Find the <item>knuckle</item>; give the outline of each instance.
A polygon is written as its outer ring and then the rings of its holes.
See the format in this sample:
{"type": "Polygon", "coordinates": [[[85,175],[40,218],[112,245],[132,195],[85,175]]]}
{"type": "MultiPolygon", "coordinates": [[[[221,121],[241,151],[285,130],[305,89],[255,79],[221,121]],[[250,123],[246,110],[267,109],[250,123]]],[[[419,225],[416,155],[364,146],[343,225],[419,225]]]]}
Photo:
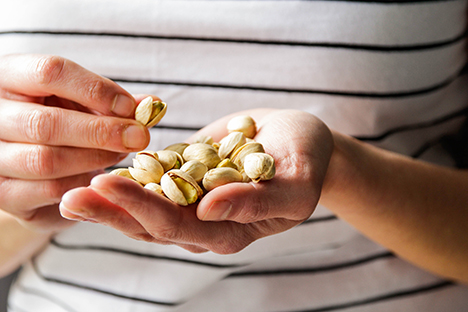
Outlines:
{"type": "Polygon", "coordinates": [[[111,139],[112,132],[112,126],[108,123],[102,118],[95,118],[87,124],[87,128],[88,140],[91,145],[97,147],[103,147],[107,146],[111,139]]]}
{"type": "Polygon", "coordinates": [[[93,79],[95,80],[90,80],[86,82],[84,86],[84,90],[83,90],[86,97],[91,101],[97,101],[101,100],[104,95],[108,93],[108,86],[103,80],[97,79],[93,79]]]}
{"type": "Polygon", "coordinates": [[[49,55],[38,58],[35,64],[33,71],[33,80],[37,83],[41,85],[47,85],[59,80],[65,66],[66,59],[56,56],[50,56],[49,55]]]}
{"type": "Polygon", "coordinates": [[[248,206],[244,206],[240,211],[238,216],[235,220],[241,223],[249,223],[264,220],[268,215],[268,203],[265,202],[267,201],[261,200],[257,200],[252,202],[251,203],[250,201],[248,206]]]}
{"type": "Polygon", "coordinates": [[[47,199],[53,201],[53,203],[58,203],[63,195],[68,189],[65,187],[63,182],[59,180],[49,180],[44,183],[42,183],[42,192],[47,199]]]}
{"type": "Polygon", "coordinates": [[[27,112],[24,118],[27,121],[24,123],[23,133],[26,138],[32,142],[36,143],[43,144],[50,142],[53,138],[55,133],[55,127],[58,118],[56,113],[50,109],[46,108],[42,108],[40,109],[34,109],[27,112]]]}
{"type": "Polygon", "coordinates": [[[42,177],[47,177],[55,175],[55,163],[54,159],[55,157],[53,149],[47,146],[41,145],[34,145],[30,151],[26,155],[23,161],[23,167],[27,174],[31,174],[35,176],[42,177]]]}

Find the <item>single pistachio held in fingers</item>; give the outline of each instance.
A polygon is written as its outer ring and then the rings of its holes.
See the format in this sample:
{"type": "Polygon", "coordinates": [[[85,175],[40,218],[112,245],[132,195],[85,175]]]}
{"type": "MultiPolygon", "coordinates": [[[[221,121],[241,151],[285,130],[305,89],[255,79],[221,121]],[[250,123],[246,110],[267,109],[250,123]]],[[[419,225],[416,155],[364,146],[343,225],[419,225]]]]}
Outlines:
{"type": "Polygon", "coordinates": [[[144,125],[149,128],[157,124],[164,116],[166,112],[167,108],[167,104],[163,102],[159,101],[154,101],[152,97],[150,96],[141,101],[136,108],[135,113],[135,119],[144,125]]]}
{"type": "Polygon", "coordinates": [[[188,146],[184,151],[182,155],[185,161],[193,160],[197,160],[203,163],[210,169],[214,168],[221,160],[218,154],[216,149],[211,145],[203,143],[195,143],[188,146]]]}
{"type": "Polygon", "coordinates": [[[258,182],[262,180],[269,180],[273,178],[276,172],[274,159],[271,155],[264,153],[252,153],[245,156],[244,163],[244,170],[248,177],[252,179],[253,182],[258,182]]]}
{"type": "Polygon", "coordinates": [[[164,169],[164,173],[172,169],[178,169],[182,166],[184,162],[182,156],[178,153],[174,151],[168,150],[161,150],[156,152],[159,158],[159,162],[160,162],[164,169]]]}
{"type": "Polygon", "coordinates": [[[163,195],[164,195],[164,193],[161,186],[159,184],[151,182],[151,183],[146,184],[144,187],[146,189],[148,189],[158,194],[163,195]]]}
{"type": "Polygon", "coordinates": [[[203,177],[208,170],[207,166],[201,162],[197,160],[190,160],[183,164],[180,170],[184,171],[192,176],[197,183],[199,183],[202,181],[203,177]]]}
{"type": "Polygon", "coordinates": [[[165,150],[169,150],[174,151],[181,155],[183,155],[183,153],[186,147],[190,146],[189,145],[188,143],[175,143],[170,145],[163,149],[165,150]]]}
{"type": "Polygon", "coordinates": [[[227,125],[227,129],[229,133],[234,132],[241,132],[248,138],[252,138],[256,135],[257,131],[256,123],[252,117],[245,115],[239,115],[241,116],[232,117],[234,118],[230,119],[227,125]]]}
{"type": "Polygon", "coordinates": [[[133,160],[133,168],[131,167],[128,168],[133,178],[144,185],[152,182],[159,183],[162,175],[164,174],[164,169],[158,160],[158,155],[154,152],[144,151],[136,154],[135,158],[133,160]]]}
{"type": "Polygon", "coordinates": [[[233,153],[231,158],[232,162],[236,164],[238,166],[239,170],[243,169],[244,164],[244,160],[246,156],[246,155],[257,152],[264,153],[265,151],[262,144],[258,142],[248,142],[239,148],[233,153]]]}
{"type": "Polygon", "coordinates": [[[182,206],[186,206],[194,203],[203,195],[203,191],[194,179],[187,173],[179,169],[173,169],[164,174],[161,180],[161,184],[160,184],[165,195],[174,202],[182,206]]]}
{"type": "Polygon", "coordinates": [[[246,143],[246,139],[245,135],[241,132],[232,132],[229,134],[220,141],[220,146],[218,152],[219,155],[221,159],[224,159],[230,157],[233,152],[240,147],[246,143]]]}
{"type": "Polygon", "coordinates": [[[208,171],[205,175],[202,182],[204,188],[208,192],[219,186],[235,182],[241,182],[243,178],[240,172],[235,169],[228,167],[223,167],[219,168],[215,168],[208,171]]]}

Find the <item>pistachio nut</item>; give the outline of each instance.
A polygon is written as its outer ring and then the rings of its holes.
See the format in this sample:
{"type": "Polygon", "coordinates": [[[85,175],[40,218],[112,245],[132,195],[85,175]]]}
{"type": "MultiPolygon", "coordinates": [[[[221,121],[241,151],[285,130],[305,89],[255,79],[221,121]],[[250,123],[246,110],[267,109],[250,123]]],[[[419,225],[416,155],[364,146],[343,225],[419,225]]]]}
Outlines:
{"type": "Polygon", "coordinates": [[[218,154],[216,149],[211,145],[204,143],[195,143],[190,145],[185,149],[183,153],[183,157],[185,161],[193,160],[197,160],[203,163],[210,169],[215,167],[221,160],[218,154]]]}
{"type": "Polygon", "coordinates": [[[158,194],[163,195],[164,195],[164,191],[163,193],[162,188],[159,184],[151,182],[151,183],[146,184],[144,187],[146,189],[148,189],[158,194]]]}
{"type": "Polygon", "coordinates": [[[127,168],[118,168],[109,172],[109,174],[116,175],[128,178],[134,180],[129,171],[127,168]]]}
{"type": "Polygon", "coordinates": [[[157,153],[159,160],[164,169],[164,173],[172,169],[178,169],[182,166],[184,162],[182,156],[178,153],[174,151],[168,150],[161,150],[157,152],[157,153]]]}
{"type": "Polygon", "coordinates": [[[188,143],[175,143],[170,145],[163,149],[165,150],[169,150],[174,151],[181,155],[183,155],[183,153],[186,147],[190,146],[189,145],[188,143]]]}
{"type": "Polygon", "coordinates": [[[264,153],[265,151],[262,144],[258,142],[248,142],[239,148],[233,153],[231,158],[232,162],[236,164],[240,170],[241,168],[242,170],[244,163],[244,159],[246,155],[253,153],[258,153],[256,152],[264,153]]]}
{"type": "Polygon", "coordinates": [[[244,161],[244,170],[248,177],[252,179],[252,181],[257,182],[261,180],[269,180],[273,178],[276,172],[275,167],[275,163],[274,159],[271,155],[264,153],[252,153],[245,156],[244,161]]]}
{"type": "Polygon", "coordinates": [[[201,135],[197,137],[193,143],[204,143],[212,145],[214,142],[211,136],[201,135]]]}
{"type": "Polygon", "coordinates": [[[227,129],[229,133],[234,132],[241,132],[248,138],[252,138],[256,135],[257,129],[256,124],[253,118],[249,116],[245,115],[239,115],[241,116],[232,117],[234,118],[230,119],[227,125],[227,129]]]}
{"type": "Polygon", "coordinates": [[[215,167],[219,168],[224,167],[229,167],[238,170],[238,169],[237,165],[232,162],[229,158],[225,158],[215,167]]]}
{"type": "Polygon", "coordinates": [[[203,186],[206,191],[210,191],[217,187],[230,183],[237,182],[241,182],[243,178],[240,172],[235,169],[228,167],[223,167],[219,168],[215,168],[208,171],[205,175],[202,182],[203,186]]]}
{"type": "Polygon", "coordinates": [[[162,175],[164,174],[164,169],[158,160],[157,154],[153,152],[138,152],[133,161],[133,168],[131,167],[128,168],[133,178],[144,185],[152,182],[159,183],[162,175]]]}
{"type": "Polygon", "coordinates": [[[187,173],[179,169],[172,169],[163,175],[161,179],[161,187],[165,195],[174,202],[182,206],[186,206],[194,203],[203,195],[203,191],[198,185],[196,181],[187,173]]]}
{"type": "Polygon", "coordinates": [[[180,170],[184,171],[193,177],[196,182],[199,183],[202,181],[203,177],[208,170],[207,166],[201,162],[197,160],[190,160],[183,164],[180,170]]]}
{"type": "Polygon", "coordinates": [[[229,134],[220,141],[220,146],[218,152],[219,155],[221,159],[224,159],[231,156],[232,153],[237,149],[246,143],[246,139],[245,135],[241,132],[232,132],[229,134]]]}
{"type": "Polygon", "coordinates": [[[136,108],[135,113],[135,119],[144,125],[149,128],[157,124],[164,116],[166,112],[167,108],[166,103],[159,101],[154,101],[152,97],[150,96],[141,101],[136,108]]]}

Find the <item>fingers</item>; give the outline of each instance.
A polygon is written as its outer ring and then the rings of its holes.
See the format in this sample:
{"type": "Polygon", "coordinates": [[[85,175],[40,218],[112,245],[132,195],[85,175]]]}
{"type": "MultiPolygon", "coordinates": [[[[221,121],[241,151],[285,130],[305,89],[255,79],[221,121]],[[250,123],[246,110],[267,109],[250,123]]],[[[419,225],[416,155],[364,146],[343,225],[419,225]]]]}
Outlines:
{"type": "Polygon", "coordinates": [[[53,107],[48,107],[35,104],[0,100],[0,122],[2,126],[0,138],[7,141],[62,146],[72,146],[102,149],[125,152],[143,149],[149,142],[149,134],[147,129],[138,122],[134,120],[92,115],[81,112],[53,107]]]}
{"type": "Polygon", "coordinates": [[[60,178],[83,173],[111,166],[121,161],[128,154],[117,153],[94,149],[87,149],[68,147],[57,147],[51,146],[16,143],[11,143],[0,141],[0,150],[2,150],[0,157],[0,176],[10,178],[39,180],[60,178]]]}
{"type": "Polygon", "coordinates": [[[41,55],[9,55],[2,58],[0,62],[0,86],[10,92],[32,96],[41,97],[53,95],[73,101],[89,108],[100,112],[106,115],[110,115],[128,117],[132,115],[136,106],[135,101],[131,95],[115,83],[108,79],[104,78],[85,69],[72,61],[57,56],[41,55]]]}

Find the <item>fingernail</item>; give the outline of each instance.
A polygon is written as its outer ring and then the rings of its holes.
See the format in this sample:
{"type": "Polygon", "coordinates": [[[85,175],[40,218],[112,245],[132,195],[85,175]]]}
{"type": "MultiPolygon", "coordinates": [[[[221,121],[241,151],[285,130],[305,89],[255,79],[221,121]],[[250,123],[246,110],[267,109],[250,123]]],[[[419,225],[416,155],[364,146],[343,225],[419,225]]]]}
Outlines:
{"type": "Polygon", "coordinates": [[[137,148],[143,149],[147,143],[147,137],[146,128],[142,125],[131,125],[124,129],[122,136],[122,142],[125,147],[131,149],[139,149],[137,148]]]}
{"type": "Polygon", "coordinates": [[[114,114],[124,117],[128,117],[132,114],[134,110],[136,105],[134,100],[131,98],[125,95],[118,94],[114,99],[113,104],[111,110],[114,114]]]}
{"type": "Polygon", "coordinates": [[[226,220],[230,213],[232,208],[232,203],[229,201],[224,200],[222,201],[215,201],[210,207],[205,215],[203,216],[202,220],[207,221],[219,221],[226,220]]]}

